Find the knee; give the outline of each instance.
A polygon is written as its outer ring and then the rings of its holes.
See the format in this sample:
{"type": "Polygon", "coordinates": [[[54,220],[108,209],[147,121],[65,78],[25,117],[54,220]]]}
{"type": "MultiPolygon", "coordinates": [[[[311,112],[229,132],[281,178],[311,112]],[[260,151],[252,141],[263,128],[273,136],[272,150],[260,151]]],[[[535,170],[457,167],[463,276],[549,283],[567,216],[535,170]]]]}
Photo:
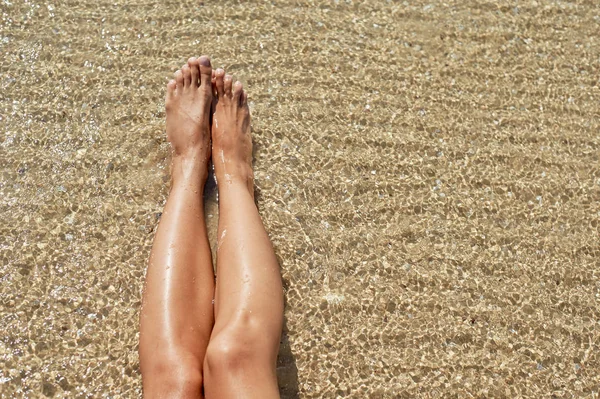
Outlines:
{"type": "Polygon", "coordinates": [[[190,395],[195,396],[201,394],[202,384],[202,372],[198,364],[182,357],[172,356],[168,356],[160,358],[156,358],[141,365],[141,370],[143,382],[144,397],[153,398],[185,396],[190,395]]]}
{"type": "Polygon", "coordinates": [[[236,369],[244,368],[251,362],[254,355],[251,347],[242,342],[238,342],[229,334],[219,334],[212,340],[207,349],[205,367],[209,372],[228,371],[232,371],[236,369]]]}
{"type": "Polygon", "coordinates": [[[259,323],[251,319],[247,318],[235,321],[214,336],[209,343],[206,354],[206,359],[205,366],[209,371],[221,371],[234,372],[241,369],[251,370],[257,366],[274,364],[276,357],[276,349],[271,341],[260,327],[259,323]]]}

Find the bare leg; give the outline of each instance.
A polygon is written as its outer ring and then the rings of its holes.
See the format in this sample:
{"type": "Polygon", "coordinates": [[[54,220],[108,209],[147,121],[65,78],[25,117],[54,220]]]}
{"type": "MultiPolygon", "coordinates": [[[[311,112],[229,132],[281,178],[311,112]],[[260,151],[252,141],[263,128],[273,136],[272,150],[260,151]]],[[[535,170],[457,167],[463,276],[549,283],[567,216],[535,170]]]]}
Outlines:
{"type": "Polygon", "coordinates": [[[232,88],[232,76],[223,76],[223,70],[216,70],[214,80],[217,96],[212,128],[213,148],[213,161],[218,182],[220,215],[218,231],[219,236],[217,256],[217,283],[215,303],[215,325],[208,348],[205,363],[205,392],[209,398],[279,398],[275,368],[283,319],[283,293],[279,267],[270,241],[264,228],[253,198],[252,143],[250,132],[250,118],[246,95],[238,81],[232,88]]]}
{"type": "Polygon", "coordinates": [[[175,80],[168,83],[166,104],[167,114],[167,134],[174,151],[172,170],[172,187],[155,237],[148,268],[140,324],[140,344],[139,348],[144,394],[146,398],[202,398],[202,371],[205,354],[214,321],[212,301],[214,293],[214,278],[211,253],[207,237],[203,205],[203,189],[207,176],[210,153],[210,109],[212,100],[211,67],[207,56],[199,59],[192,58],[175,75],[175,80]]]}

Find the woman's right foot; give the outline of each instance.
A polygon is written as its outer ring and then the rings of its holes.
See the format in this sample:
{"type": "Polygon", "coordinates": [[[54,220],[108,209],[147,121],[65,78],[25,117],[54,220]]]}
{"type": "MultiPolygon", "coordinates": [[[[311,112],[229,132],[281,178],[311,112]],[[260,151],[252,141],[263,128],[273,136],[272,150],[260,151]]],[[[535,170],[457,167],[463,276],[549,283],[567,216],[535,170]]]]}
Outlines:
{"type": "Polygon", "coordinates": [[[223,184],[231,184],[235,182],[243,182],[246,186],[253,197],[252,145],[252,140],[250,132],[250,114],[246,94],[243,89],[242,83],[238,81],[232,83],[232,76],[226,75],[223,69],[218,69],[214,72],[212,81],[215,90],[212,129],[212,159],[219,188],[223,188],[223,184]]]}

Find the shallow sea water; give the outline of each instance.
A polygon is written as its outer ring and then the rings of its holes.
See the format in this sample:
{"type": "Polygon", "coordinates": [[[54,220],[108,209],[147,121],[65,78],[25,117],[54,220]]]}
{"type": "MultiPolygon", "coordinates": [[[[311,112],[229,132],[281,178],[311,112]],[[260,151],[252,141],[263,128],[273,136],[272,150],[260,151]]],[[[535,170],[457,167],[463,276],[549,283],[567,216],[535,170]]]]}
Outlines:
{"type": "MultiPolygon", "coordinates": [[[[264,1],[74,1],[0,0],[0,398],[140,398],[137,327],[143,278],[153,235],[168,192],[169,145],[165,141],[163,100],[167,78],[191,56],[206,54],[245,83],[252,103],[258,205],[280,260],[286,293],[286,323],[278,369],[283,398],[418,398],[518,397],[537,398],[598,397],[600,384],[599,235],[600,204],[599,133],[600,123],[600,8],[597,1],[264,1]]],[[[213,243],[217,217],[214,187],[208,189],[208,220],[213,243]]]]}

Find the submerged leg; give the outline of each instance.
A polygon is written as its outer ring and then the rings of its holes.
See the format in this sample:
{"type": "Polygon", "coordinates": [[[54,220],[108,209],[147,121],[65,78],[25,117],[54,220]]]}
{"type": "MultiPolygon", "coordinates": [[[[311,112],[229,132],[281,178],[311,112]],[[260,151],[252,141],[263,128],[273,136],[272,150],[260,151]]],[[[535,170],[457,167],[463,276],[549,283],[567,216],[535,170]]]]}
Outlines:
{"type": "Polygon", "coordinates": [[[191,58],[168,84],[166,104],[167,122],[167,134],[174,151],[172,170],[172,187],[154,240],[147,273],[140,323],[140,344],[139,349],[144,395],[148,398],[202,398],[202,371],[205,354],[214,321],[213,311],[214,279],[211,254],[205,225],[203,203],[203,187],[207,178],[210,153],[210,109],[212,100],[211,71],[210,61],[206,56],[199,59],[191,58]]]}
{"type": "Polygon", "coordinates": [[[232,77],[217,69],[213,80],[217,95],[212,129],[213,147],[213,160],[219,188],[219,216],[217,262],[217,284],[215,302],[215,325],[208,348],[205,361],[205,393],[212,398],[279,398],[275,368],[283,320],[283,292],[279,267],[272,246],[255,205],[253,196],[252,143],[250,132],[250,118],[246,95],[238,81],[232,86],[232,77]]]}

